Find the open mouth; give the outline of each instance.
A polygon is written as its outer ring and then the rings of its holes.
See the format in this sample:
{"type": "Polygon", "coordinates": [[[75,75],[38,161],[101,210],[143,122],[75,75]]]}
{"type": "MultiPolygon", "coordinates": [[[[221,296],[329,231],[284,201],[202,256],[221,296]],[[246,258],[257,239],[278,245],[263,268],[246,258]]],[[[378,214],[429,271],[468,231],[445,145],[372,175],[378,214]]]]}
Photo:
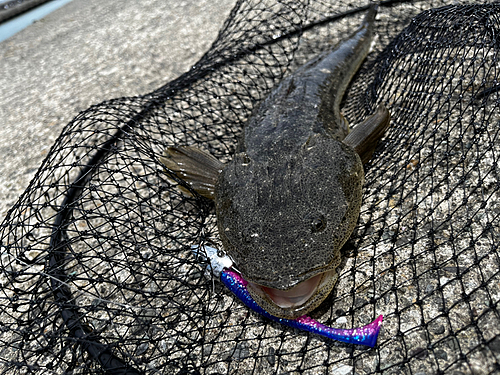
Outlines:
{"type": "Polygon", "coordinates": [[[300,306],[306,302],[315,292],[319,283],[323,276],[322,273],[303,282],[288,290],[281,290],[262,286],[261,288],[271,299],[275,304],[282,308],[288,308],[300,306]]]}
{"type": "Polygon", "coordinates": [[[289,319],[293,319],[306,314],[320,305],[322,301],[326,298],[333,288],[337,279],[337,275],[335,271],[328,271],[312,277],[287,290],[283,290],[267,287],[251,282],[248,283],[248,290],[256,302],[269,313],[275,316],[289,319]]]}

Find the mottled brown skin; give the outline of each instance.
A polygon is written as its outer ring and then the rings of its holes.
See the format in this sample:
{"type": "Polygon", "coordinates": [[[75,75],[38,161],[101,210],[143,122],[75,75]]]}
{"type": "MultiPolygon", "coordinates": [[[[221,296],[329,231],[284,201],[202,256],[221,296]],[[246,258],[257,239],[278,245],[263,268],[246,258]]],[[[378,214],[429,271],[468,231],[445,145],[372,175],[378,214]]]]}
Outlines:
{"type": "Polygon", "coordinates": [[[319,273],[338,267],[340,260],[340,249],[350,235],[356,223],[360,208],[363,179],[363,167],[359,157],[352,148],[326,135],[316,134],[292,153],[282,154],[257,162],[243,154],[238,154],[221,173],[216,186],[216,205],[219,233],[225,249],[247,280],[266,286],[279,289],[287,289],[319,273]]]}
{"type": "MultiPolygon", "coordinates": [[[[270,313],[279,317],[294,318],[305,314],[318,306],[332,290],[337,278],[335,270],[341,262],[340,250],[351,234],[359,216],[364,178],[363,162],[369,159],[377,141],[388,126],[389,114],[383,106],[370,118],[355,128],[358,134],[349,134],[348,124],[340,113],[340,102],[347,85],[369,51],[376,9],[372,8],[360,28],[349,38],[334,49],[315,58],[280,83],[258,107],[245,127],[238,151],[230,163],[212,168],[220,172],[215,175],[213,189],[197,189],[199,193],[215,200],[219,233],[225,250],[249,284],[249,290],[255,300],[270,313]],[[285,308],[278,306],[255,284],[285,291],[318,274],[327,275],[313,296],[300,306],[285,308]]],[[[189,162],[175,156],[176,151],[190,153],[190,148],[168,148],[162,162],[172,171],[189,182],[189,162]]]]}
{"type": "MultiPolygon", "coordinates": [[[[275,155],[267,159],[256,162],[239,153],[222,172],[216,186],[216,206],[219,232],[225,249],[246,279],[257,284],[278,289],[287,289],[320,273],[330,270],[335,271],[341,261],[340,250],[353,231],[359,213],[364,175],[361,160],[352,148],[326,135],[316,134],[292,153],[275,155]]],[[[305,314],[306,309],[291,309],[287,315],[282,307],[278,309],[263,294],[250,288],[251,295],[267,312],[284,317],[293,317],[305,314]]],[[[335,283],[336,279],[330,281],[328,290],[324,292],[321,300],[311,301],[318,305],[328,295],[335,283]]]]}

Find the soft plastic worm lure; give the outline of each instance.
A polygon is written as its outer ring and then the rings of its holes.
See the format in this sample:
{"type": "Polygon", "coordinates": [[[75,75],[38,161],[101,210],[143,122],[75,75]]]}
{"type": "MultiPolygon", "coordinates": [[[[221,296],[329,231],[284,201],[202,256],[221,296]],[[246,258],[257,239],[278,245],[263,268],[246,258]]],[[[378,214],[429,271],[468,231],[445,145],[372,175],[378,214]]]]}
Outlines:
{"type": "MultiPolygon", "coordinates": [[[[347,343],[363,345],[371,347],[375,346],[384,316],[381,315],[371,323],[360,328],[348,329],[339,329],[328,327],[305,315],[295,319],[286,319],[273,316],[259,306],[252,298],[247,290],[247,281],[243,279],[239,273],[232,268],[232,262],[228,256],[218,256],[215,248],[204,246],[205,253],[210,262],[211,274],[221,279],[221,280],[235,296],[239,298],[247,307],[269,319],[294,328],[314,333],[335,340],[347,343]]],[[[205,258],[205,255],[199,251],[199,246],[192,246],[193,251],[200,257],[205,258]]]]}

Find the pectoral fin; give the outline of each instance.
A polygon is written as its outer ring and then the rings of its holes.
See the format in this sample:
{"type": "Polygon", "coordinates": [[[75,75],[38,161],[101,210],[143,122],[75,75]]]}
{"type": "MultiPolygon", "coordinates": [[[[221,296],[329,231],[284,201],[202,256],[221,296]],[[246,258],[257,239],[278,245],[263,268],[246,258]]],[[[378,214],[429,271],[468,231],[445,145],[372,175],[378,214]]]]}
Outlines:
{"type": "Polygon", "coordinates": [[[377,145],[378,141],[384,134],[390,123],[390,114],[386,107],[382,104],[377,107],[375,112],[352,130],[342,142],[352,147],[359,155],[363,163],[363,164],[369,161],[377,145]]]}
{"type": "Polygon", "coordinates": [[[210,199],[214,199],[215,193],[215,186],[218,176],[225,165],[210,154],[197,148],[188,146],[180,146],[178,147],[168,147],[164,152],[160,160],[163,164],[179,178],[186,182],[189,186],[199,194],[210,199]]]}

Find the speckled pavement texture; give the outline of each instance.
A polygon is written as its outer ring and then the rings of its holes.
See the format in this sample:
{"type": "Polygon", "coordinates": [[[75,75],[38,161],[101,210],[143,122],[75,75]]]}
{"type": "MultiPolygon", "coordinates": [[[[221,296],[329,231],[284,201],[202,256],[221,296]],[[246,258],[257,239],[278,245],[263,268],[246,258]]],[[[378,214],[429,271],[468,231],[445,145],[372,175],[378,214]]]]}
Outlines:
{"type": "Polygon", "coordinates": [[[10,208],[26,188],[64,126],[77,114],[90,106],[113,98],[145,94],[167,83],[189,69],[209,48],[234,4],[235,0],[201,0],[179,1],[144,0],[139,2],[132,0],[75,0],[0,44],[0,151],[0,216],[2,221],[10,208]]]}

